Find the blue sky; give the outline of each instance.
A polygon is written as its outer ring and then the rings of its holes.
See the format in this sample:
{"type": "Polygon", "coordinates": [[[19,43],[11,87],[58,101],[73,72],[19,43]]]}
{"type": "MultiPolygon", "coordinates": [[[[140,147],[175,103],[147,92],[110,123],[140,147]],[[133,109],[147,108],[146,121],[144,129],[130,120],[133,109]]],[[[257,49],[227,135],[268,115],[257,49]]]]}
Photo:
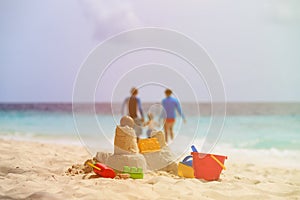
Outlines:
{"type": "MultiPolygon", "coordinates": [[[[300,37],[300,5],[297,1],[261,0],[249,0],[241,2],[237,0],[165,1],[109,1],[99,0],[79,1],[67,0],[63,1],[55,0],[42,1],[34,0],[19,1],[15,0],[0,0],[0,24],[1,30],[0,45],[0,102],[70,102],[72,98],[73,84],[80,66],[91,50],[98,44],[114,34],[133,28],[151,26],[173,29],[187,35],[203,45],[218,67],[223,78],[228,101],[300,101],[299,87],[300,83],[300,37]]],[[[154,101],[161,96],[151,94],[157,89],[150,87],[139,93],[145,101],[154,101]]],[[[183,102],[191,99],[190,94],[181,92],[183,102]]],[[[132,85],[122,85],[118,90],[128,91],[132,85]]],[[[105,90],[113,89],[115,83],[109,83],[105,90]]],[[[100,96],[99,101],[107,101],[110,97],[100,96]]],[[[199,94],[199,100],[206,101],[205,95],[199,94]]],[[[98,93],[106,94],[104,90],[98,93]]],[[[193,84],[198,84],[196,79],[193,84]]],[[[122,100],[119,96],[117,101],[122,100]]]]}

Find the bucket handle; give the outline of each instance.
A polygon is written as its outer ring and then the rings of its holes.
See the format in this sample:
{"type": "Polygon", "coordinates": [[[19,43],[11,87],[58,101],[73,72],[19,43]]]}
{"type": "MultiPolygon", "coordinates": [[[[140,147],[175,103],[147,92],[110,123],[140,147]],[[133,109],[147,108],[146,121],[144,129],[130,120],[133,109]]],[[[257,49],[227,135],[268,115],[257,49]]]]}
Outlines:
{"type": "Polygon", "coordinates": [[[186,156],[183,160],[182,162],[185,162],[191,158],[193,157],[190,155],[188,156],[186,156]]]}
{"type": "Polygon", "coordinates": [[[210,155],[213,159],[214,160],[224,169],[222,170],[226,170],[226,168],[214,155],[210,154],[210,155]]]}

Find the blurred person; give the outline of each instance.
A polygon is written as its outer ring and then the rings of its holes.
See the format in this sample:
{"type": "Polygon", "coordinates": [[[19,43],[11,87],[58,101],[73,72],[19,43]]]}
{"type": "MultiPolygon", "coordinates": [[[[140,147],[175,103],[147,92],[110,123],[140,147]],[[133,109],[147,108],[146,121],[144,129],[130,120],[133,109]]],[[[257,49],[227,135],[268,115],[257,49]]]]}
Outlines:
{"type": "Polygon", "coordinates": [[[151,138],[151,134],[153,130],[154,132],[156,129],[154,128],[159,127],[159,123],[154,120],[154,117],[152,113],[148,113],[148,121],[144,123],[144,126],[147,126],[148,128],[146,133],[148,138],[151,138]]]}
{"type": "Polygon", "coordinates": [[[162,105],[166,113],[164,125],[165,139],[167,143],[169,135],[172,141],[174,137],[173,128],[173,127],[175,123],[176,115],[176,109],[184,121],[185,124],[186,122],[186,120],[179,103],[177,99],[171,96],[172,94],[172,90],[168,89],[165,90],[166,99],[165,97],[162,101],[162,105]]]}
{"type": "Polygon", "coordinates": [[[134,87],[130,90],[131,96],[126,98],[123,103],[122,105],[121,112],[123,116],[124,114],[125,105],[127,108],[127,115],[131,117],[134,121],[134,127],[137,138],[138,141],[139,139],[139,138],[142,134],[142,126],[144,121],[144,117],[142,108],[141,104],[141,100],[137,97],[138,93],[138,89],[134,87]],[[138,116],[138,110],[140,114],[140,119],[138,116]]]}

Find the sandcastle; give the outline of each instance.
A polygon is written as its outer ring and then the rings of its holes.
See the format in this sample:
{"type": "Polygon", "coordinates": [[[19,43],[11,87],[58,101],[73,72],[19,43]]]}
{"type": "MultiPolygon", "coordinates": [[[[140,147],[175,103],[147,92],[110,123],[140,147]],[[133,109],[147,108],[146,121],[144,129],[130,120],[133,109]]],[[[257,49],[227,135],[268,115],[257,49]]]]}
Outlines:
{"type": "Polygon", "coordinates": [[[122,171],[124,166],[133,166],[141,168],[145,171],[147,170],[146,163],[146,161],[143,155],[139,154],[139,150],[137,145],[137,141],[134,129],[133,130],[134,122],[132,118],[128,116],[125,116],[121,118],[120,125],[117,126],[115,131],[114,146],[114,154],[109,157],[108,158],[106,164],[111,167],[119,171],[122,171]]]}
{"type": "Polygon", "coordinates": [[[161,150],[156,152],[151,152],[143,154],[139,153],[139,149],[137,144],[137,140],[135,132],[133,128],[134,126],[134,122],[132,118],[128,116],[123,116],[120,121],[120,125],[117,125],[115,132],[114,145],[114,154],[101,152],[97,152],[96,159],[101,162],[118,171],[122,171],[124,166],[132,166],[142,168],[145,172],[148,170],[162,170],[177,175],[177,164],[175,161],[175,156],[174,156],[165,142],[165,137],[163,131],[153,131],[150,137],[157,138],[160,145],[161,150]]]}
{"type": "Polygon", "coordinates": [[[175,162],[176,157],[175,156],[167,145],[165,141],[165,136],[163,132],[161,131],[154,131],[151,133],[151,137],[157,138],[158,142],[160,143],[161,149],[160,151],[143,154],[146,160],[147,164],[147,169],[152,170],[159,170],[168,172],[177,175],[177,169],[178,167],[177,162],[175,162]]]}

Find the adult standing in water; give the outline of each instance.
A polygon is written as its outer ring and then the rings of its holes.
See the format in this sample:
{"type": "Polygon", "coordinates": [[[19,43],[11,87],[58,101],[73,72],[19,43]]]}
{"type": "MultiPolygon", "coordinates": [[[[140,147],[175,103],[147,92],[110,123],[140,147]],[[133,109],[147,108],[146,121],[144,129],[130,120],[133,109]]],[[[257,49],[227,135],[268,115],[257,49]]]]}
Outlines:
{"type": "Polygon", "coordinates": [[[134,127],[137,138],[138,140],[142,132],[142,124],[144,121],[144,117],[142,108],[141,104],[141,100],[137,97],[138,93],[138,89],[134,88],[132,88],[130,92],[131,92],[131,96],[125,99],[122,105],[122,109],[121,112],[123,116],[124,114],[124,109],[126,105],[128,114],[134,121],[135,122],[134,127]],[[141,118],[138,117],[138,110],[140,114],[140,116],[141,118]]]}
{"type": "Polygon", "coordinates": [[[186,120],[178,100],[170,95],[172,95],[172,91],[173,90],[167,89],[165,91],[166,99],[165,97],[162,101],[162,105],[166,113],[165,124],[164,122],[165,139],[167,143],[169,134],[172,141],[174,137],[173,128],[175,122],[176,114],[176,110],[180,115],[183,119],[185,123],[186,121],[186,120]]]}

